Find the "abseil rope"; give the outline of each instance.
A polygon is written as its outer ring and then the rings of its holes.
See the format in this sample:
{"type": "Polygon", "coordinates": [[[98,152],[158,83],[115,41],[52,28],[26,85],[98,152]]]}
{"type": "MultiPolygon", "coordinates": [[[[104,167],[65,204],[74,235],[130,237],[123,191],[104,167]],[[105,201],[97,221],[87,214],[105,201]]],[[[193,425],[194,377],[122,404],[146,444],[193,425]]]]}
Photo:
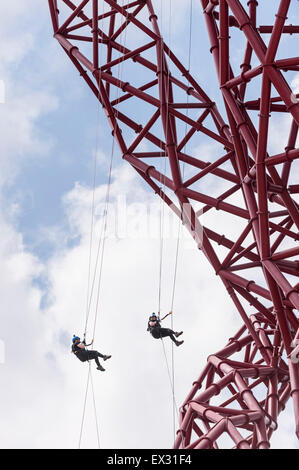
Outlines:
{"type": "MultiPolygon", "coordinates": [[[[175,263],[172,294],[171,301],[171,312],[174,308],[174,301],[177,278],[178,261],[180,242],[182,226],[181,220],[178,220],[177,247],[176,248],[175,263]]],[[[188,69],[190,72],[191,58],[192,31],[192,20],[193,0],[190,0],[190,6],[189,29],[189,40],[188,63],[188,69]]],[[[174,346],[172,342],[172,352],[171,356],[172,364],[172,374],[173,394],[175,387],[175,374],[174,351],[174,346]]],[[[171,329],[173,330],[174,326],[174,322],[173,315],[171,315],[171,329]]],[[[184,181],[185,167],[185,162],[183,162],[182,175],[184,181]]],[[[186,153],[186,149],[187,143],[185,142],[183,150],[183,153],[186,153]]],[[[185,139],[187,134],[187,123],[185,123],[185,139]]],[[[174,422],[175,407],[173,405],[173,420],[174,422]]],[[[189,103],[189,94],[187,94],[187,106],[189,103]]],[[[189,108],[187,108],[186,114],[187,118],[189,113],[189,108]]],[[[174,440],[175,438],[175,426],[174,428],[174,440]]]]}
{"type": "MultiPolygon", "coordinates": [[[[99,255],[101,246],[102,246],[100,265],[100,271],[98,283],[97,298],[96,303],[96,307],[93,330],[93,341],[95,337],[96,321],[97,323],[100,288],[102,277],[103,264],[105,247],[106,236],[108,215],[108,211],[110,192],[111,180],[112,166],[114,150],[114,138],[113,140],[110,163],[109,174],[106,195],[105,206],[102,225],[101,235],[99,241],[96,264],[95,267],[94,279],[92,288],[91,297],[93,292],[94,282],[95,281],[97,268],[99,255]]],[[[80,435],[79,446],[80,447],[82,436],[82,429],[85,415],[87,394],[89,380],[92,380],[91,374],[90,361],[89,363],[89,367],[87,383],[86,392],[86,396],[83,413],[82,423],[80,435]]],[[[95,416],[97,432],[98,440],[98,446],[100,441],[99,438],[99,429],[97,416],[96,411],[95,398],[94,394],[93,385],[92,385],[95,416]]],[[[90,300],[89,307],[90,308],[92,297],[90,300]]],[[[84,340],[86,336],[86,330],[84,334],[84,340]]]]}
{"type": "MultiPolygon", "coordinates": [[[[174,351],[174,343],[171,344],[171,369],[170,369],[163,338],[161,338],[167,369],[170,384],[172,392],[173,408],[173,429],[174,441],[175,439],[175,414],[177,415],[178,425],[179,423],[179,413],[175,395],[175,374],[174,351]]],[[[177,241],[173,282],[171,301],[171,312],[173,312],[176,286],[177,279],[178,261],[180,241],[181,231],[181,222],[179,219],[178,224],[178,230],[177,241]]],[[[161,240],[163,234],[163,230],[161,230],[162,221],[160,216],[160,265],[159,288],[159,315],[160,313],[161,295],[162,267],[163,243],[161,240]]],[[[192,29],[192,22],[193,0],[190,0],[189,34],[188,69],[190,71],[191,59],[192,29]]],[[[171,329],[174,330],[174,322],[173,315],[171,315],[171,329]]],[[[164,184],[162,200],[165,200],[164,193],[165,195],[165,177],[164,180],[164,184]]],[[[185,164],[183,161],[182,175],[184,179],[185,168],[185,164]]],[[[187,134],[187,123],[185,123],[185,139],[187,134]]],[[[167,142],[168,121],[167,119],[166,134],[166,140],[167,142]]],[[[187,144],[185,141],[183,152],[185,153],[185,149],[187,144]]],[[[187,107],[186,115],[188,116],[189,112],[189,108],[187,107]]],[[[169,85],[169,68],[168,70],[168,87],[169,85]]],[[[189,94],[187,97],[187,105],[189,102],[189,94]]],[[[169,18],[171,19],[171,4],[169,18]]],[[[164,226],[164,211],[163,213],[163,228],[164,226]]],[[[167,102],[167,113],[168,111],[168,100],[167,102]]],[[[170,25],[171,27],[171,20],[170,25]]],[[[171,43],[170,48],[171,50],[171,43]]]]}
{"type": "MultiPolygon", "coordinates": [[[[100,436],[99,425],[97,415],[98,417],[97,411],[95,395],[93,381],[92,372],[90,367],[90,374],[91,384],[93,399],[93,403],[95,419],[96,428],[97,438],[98,447],[100,450],[100,436]]],[[[90,366],[90,362],[89,365],[90,366]]]]}
{"type": "MultiPolygon", "coordinates": [[[[100,292],[102,278],[105,246],[107,236],[108,216],[109,203],[110,199],[111,179],[112,173],[114,152],[115,144],[114,137],[112,137],[112,144],[109,170],[103,217],[101,233],[100,234],[94,271],[94,274],[90,294],[89,303],[87,298],[87,308],[84,333],[84,340],[86,337],[88,323],[96,278],[99,260],[100,257],[99,277],[98,275],[96,301],[96,306],[93,329],[93,337],[92,341],[94,341],[97,323],[100,292]]],[[[86,409],[86,404],[89,384],[89,380],[91,380],[92,388],[94,409],[97,433],[98,446],[100,447],[99,427],[98,423],[96,407],[96,403],[90,366],[89,362],[89,368],[86,388],[82,419],[79,442],[79,449],[80,447],[82,438],[83,426],[86,409]]],[[[95,159],[94,172],[94,179],[92,205],[91,231],[93,231],[94,222],[95,186],[96,160],[95,159]]],[[[92,243],[93,237],[91,233],[90,240],[90,245],[89,252],[90,254],[88,274],[88,281],[87,296],[89,295],[90,280],[92,243]]],[[[96,144],[96,151],[95,158],[97,158],[98,150],[98,135],[97,133],[96,144]]],[[[118,70],[117,75],[119,80],[121,72],[121,64],[118,64],[118,70]]],[[[120,90],[118,87],[117,92],[117,98],[119,98],[120,90]]],[[[125,32],[125,39],[124,44],[126,42],[127,29],[125,32]]],[[[122,46],[122,33],[121,35],[120,43],[122,46]]],[[[104,10],[104,0],[103,2],[103,12],[104,10]]],[[[122,0],[122,4],[124,4],[124,0],[122,0]]],[[[124,19],[122,25],[125,21],[124,19]]]]}
{"type": "Polygon", "coordinates": [[[79,440],[78,447],[80,450],[81,445],[83,430],[84,421],[85,417],[86,406],[87,400],[88,391],[90,376],[90,362],[89,364],[89,368],[88,372],[87,383],[85,393],[83,409],[82,417],[81,422],[79,440]]]}
{"type": "Polygon", "coordinates": [[[93,383],[91,367],[90,361],[88,361],[88,367],[89,365],[88,372],[87,383],[84,400],[83,410],[81,422],[80,431],[79,442],[78,447],[80,450],[82,439],[84,422],[85,418],[86,410],[87,399],[89,386],[89,381],[91,384],[93,399],[93,405],[95,418],[97,437],[98,448],[100,449],[100,441],[99,426],[97,417],[97,413],[95,396],[93,383]]]}
{"type": "MultiPolygon", "coordinates": [[[[164,237],[165,215],[165,205],[166,183],[166,170],[167,154],[164,157],[164,170],[162,179],[163,183],[163,194],[160,203],[160,261],[159,268],[158,313],[160,317],[161,306],[162,284],[163,257],[164,247],[164,237]]],[[[171,350],[171,373],[170,370],[163,339],[161,336],[162,345],[166,363],[168,375],[172,392],[172,411],[173,433],[175,439],[175,410],[178,412],[176,403],[174,385],[174,346],[172,341],[171,350]]],[[[170,71],[165,59],[164,50],[164,40],[161,43],[161,54],[160,63],[167,68],[166,103],[166,110],[167,118],[165,136],[166,147],[165,149],[167,153],[167,147],[169,125],[169,119],[168,115],[169,109],[170,85],[170,71]]],[[[171,49],[171,18],[172,16],[171,3],[169,3],[169,46],[171,49]]],[[[161,17],[163,12],[162,0],[160,6],[161,7],[161,17]]],[[[173,317],[171,314],[171,325],[173,329],[173,317]]],[[[173,301],[172,303],[171,313],[173,310],[173,301]]],[[[174,292],[171,296],[174,297],[174,292]]],[[[163,17],[162,19],[162,26],[163,24],[163,17]]],[[[162,169],[162,162],[161,164],[161,171],[162,169]]],[[[162,159],[162,152],[161,157],[162,159]]]]}

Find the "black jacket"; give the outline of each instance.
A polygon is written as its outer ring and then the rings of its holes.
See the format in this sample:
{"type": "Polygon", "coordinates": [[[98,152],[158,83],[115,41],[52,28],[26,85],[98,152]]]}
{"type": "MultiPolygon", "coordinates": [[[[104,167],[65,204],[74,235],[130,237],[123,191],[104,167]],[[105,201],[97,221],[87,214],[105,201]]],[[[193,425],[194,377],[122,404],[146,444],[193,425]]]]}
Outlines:
{"type": "Polygon", "coordinates": [[[155,324],[154,326],[150,326],[150,321],[149,319],[148,324],[147,331],[151,332],[155,329],[161,328],[160,320],[157,319],[155,324]]]}
{"type": "Polygon", "coordinates": [[[72,347],[72,351],[78,358],[80,360],[83,362],[87,360],[88,358],[88,353],[85,349],[79,348],[77,344],[73,344],[72,347]]]}

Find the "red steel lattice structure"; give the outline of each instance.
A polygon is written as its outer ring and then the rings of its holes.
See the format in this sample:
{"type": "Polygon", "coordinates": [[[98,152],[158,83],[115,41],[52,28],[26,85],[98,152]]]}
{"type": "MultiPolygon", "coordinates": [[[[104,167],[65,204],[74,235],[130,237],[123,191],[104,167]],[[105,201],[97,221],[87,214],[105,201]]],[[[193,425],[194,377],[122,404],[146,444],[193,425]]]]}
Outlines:
{"type": "Polygon", "coordinates": [[[278,52],[285,35],[294,43],[299,27],[287,24],[287,14],[296,1],[284,0],[275,2],[275,14],[271,25],[257,25],[258,13],[270,6],[268,0],[200,0],[219,85],[219,104],[212,101],[196,79],[162,39],[152,0],[121,1],[109,0],[49,0],[54,35],[103,108],[123,157],[182,220],[225,287],[244,325],[228,342],[224,348],[208,358],[207,364],[180,409],[180,425],[174,447],[192,449],[221,447],[223,435],[227,433],[236,448],[268,448],[271,435],[277,427],[277,418],[291,396],[293,403],[296,431],[299,438],[299,377],[298,368],[299,334],[296,312],[299,308],[299,285],[297,281],[299,262],[294,258],[299,254],[298,241],[299,212],[295,198],[299,190],[299,184],[292,184],[299,151],[296,147],[299,119],[298,96],[293,93],[290,80],[299,70],[299,57],[282,57],[278,52]],[[201,138],[213,142],[215,151],[212,162],[206,161],[201,151],[192,151],[192,140],[201,138]],[[273,153],[270,116],[284,126],[280,136],[282,149],[273,153]],[[237,74],[231,59],[236,41],[244,45],[243,61],[237,74]],[[135,39],[130,42],[120,40],[131,31],[135,39]],[[205,224],[206,220],[215,222],[212,228],[205,224]]]}

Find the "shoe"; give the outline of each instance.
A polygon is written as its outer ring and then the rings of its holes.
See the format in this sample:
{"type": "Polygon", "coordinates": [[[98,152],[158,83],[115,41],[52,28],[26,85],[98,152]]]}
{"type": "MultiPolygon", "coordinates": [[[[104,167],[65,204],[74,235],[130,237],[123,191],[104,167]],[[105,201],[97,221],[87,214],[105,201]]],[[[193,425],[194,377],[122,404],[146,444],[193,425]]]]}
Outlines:
{"type": "Polygon", "coordinates": [[[180,341],[176,341],[176,346],[179,346],[184,343],[184,340],[180,341]]]}
{"type": "Polygon", "coordinates": [[[104,371],[106,370],[104,369],[101,365],[97,367],[97,370],[104,371]]]}
{"type": "Polygon", "coordinates": [[[175,336],[178,337],[183,334],[183,331],[179,332],[177,332],[176,331],[175,336]]]}
{"type": "Polygon", "coordinates": [[[113,356],[109,355],[104,355],[103,360],[106,361],[106,360],[111,358],[113,356]]]}

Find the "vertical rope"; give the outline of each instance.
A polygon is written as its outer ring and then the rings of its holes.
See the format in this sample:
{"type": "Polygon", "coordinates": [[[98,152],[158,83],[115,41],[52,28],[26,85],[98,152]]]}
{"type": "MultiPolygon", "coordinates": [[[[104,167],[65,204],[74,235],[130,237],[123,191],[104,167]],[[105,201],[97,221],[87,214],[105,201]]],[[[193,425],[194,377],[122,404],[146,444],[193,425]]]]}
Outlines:
{"type": "MultiPolygon", "coordinates": [[[[108,213],[110,197],[111,182],[115,143],[114,137],[112,140],[112,144],[106,194],[104,208],[102,225],[99,239],[96,259],[92,284],[91,291],[90,288],[91,266],[92,240],[93,240],[94,216],[95,196],[96,170],[98,147],[98,120],[97,125],[96,150],[94,169],[93,191],[92,204],[91,229],[89,253],[89,257],[88,278],[86,316],[84,334],[84,340],[86,335],[90,313],[91,305],[93,297],[96,278],[99,264],[99,272],[97,286],[96,305],[93,329],[93,340],[95,337],[99,306],[100,292],[101,288],[105,248],[107,236],[108,218],[108,213]]],[[[89,384],[89,380],[91,382],[93,401],[93,405],[95,417],[97,437],[98,448],[100,448],[100,435],[96,404],[95,394],[92,377],[90,361],[89,364],[89,368],[82,416],[79,441],[79,449],[81,445],[84,421],[85,417],[89,384]]],[[[118,64],[118,79],[120,78],[121,70],[121,64],[118,64]]],[[[119,87],[117,90],[117,99],[121,93],[119,87]]],[[[125,31],[125,43],[126,41],[127,30],[125,31]]],[[[125,1],[122,0],[122,7],[125,1]]],[[[104,1],[103,3],[103,12],[104,10],[104,1]]],[[[103,18],[102,20],[102,28],[103,26],[103,18]]],[[[122,43],[122,39],[121,37],[120,43],[122,43]]]]}
{"type": "MultiPolygon", "coordinates": [[[[178,423],[179,421],[179,410],[175,396],[175,392],[172,380],[172,376],[171,374],[169,365],[166,352],[164,343],[163,338],[161,338],[162,342],[163,351],[167,368],[167,371],[170,385],[172,394],[172,398],[174,406],[174,411],[177,417],[178,423]]],[[[181,433],[182,437],[184,437],[181,430],[178,431],[181,433]]]]}
{"type": "Polygon", "coordinates": [[[78,447],[80,450],[81,446],[82,436],[83,432],[83,428],[85,416],[87,399],[89,385],[90,375],[90,364],[89,362],[89,367],[87,381],[86,387],[84,400],[83,411],[82,415],[80,431],[78,447]]]}
{"type": "MultiPolygon", "coordinates": [[[[95,316],[93,330],[93,338],[95,338],[95,334],[96,330],[98,315],[98,311],[100,296],[100,291],[102,283],[102,278],[105,248],[107,236],[108,218],[108,212],[110,200],[110,194],[112,173],[115,145],[115,140],[116,139],[112,138],[112,144],[109,170],[107,188],[104,210],[103,222],[101,236],[102,243],[102,247],[100,259],[100,263],[98,279],[98,286],[96,299],[96,303],[95,316]]],[[[120,44],[125,47],[127,39],[127,28],[125,28],[123,41],[123,33],[121,33],[120,38],[120,44]]],[[[124,64],[122,61],[117,67],[117,75],[118,81],[121,77],[124,64]]],[[[116,101],[120,95],[120,88],[117,88],[116,95],[116,101]]],[[[123,25],[128,18],[128,11],[126,18],[121,20],[123,25]]],[[[124,5],[124,0],[122,0],[122,8],[124,5]]]]}
{"type": "Polygon", "coordinates": [[[98,417],[97,413],[96,402],[94,388],[92,374],[91,368],[90,370],[90,376],[92,389],[93,401],[94,410],[96,427],[97,439],[98,446],[99,450],[101,448],[100,443],[100,436],[99,425],[97,415],[98,417]]]}
{"type": "Polygon", "coordinates": [[[104,257],[106,241],[107,237],[108,217],[108,210],[110,198],[111,181],[113,162],[115,142],[113,137],[112,143],[111,156],[110,161],[109,174],[107,188],[105,206],[104,212],[103,229],[102,244],[102,248],[100,260],[98,283],[96,302],[95,316],[93,330],[93,338],[95,338],[96,327],[97,323],[98,316],[100,293],[102,282],[102,277],[104,257]]]}
{"type": "MultiPolygon", "coordinates": [[[[92,195],[91,218],[90,236],[89,245],[89,249],[88,272],[87,293],[86,306],[86,316],[84,330],[84,339],[86,336],[87,330],[91,304],[92,294],[93,296],[94,278],[93,281],[92,288],[90,293],[91,264],[94,224],[95,200],[96,177],[97,173],[97,161],[99,146],[99,126],[100,106],[99,102],[100,96],[100,92],[98,92],[97,101],[97,112],[96,135],[96,144],[94,160],[93,173],[93,186],[92,195]]],[[[102,61],[102,48],[100,48],[100,58],[99,56],[100,64],[102,61]]],[[[105,4],[104,0],[102,0],[102,11],[104,12],[105,8],[105,4]]],[[[102,17],[102,30],[103,28],[104,20],[102,17]]],[[[97,264],[96,262],[95,269],[95,273],[97,264]]]]}
{"type": "MultiPolygon", "coordinates": [[[[175,415],[176,411],[175,390],[175,367],[174,348],[174,344],[172,341],[171,346],[171,368],[172,392],[173,396],[172,405],[172,411],[173,433],[173,441],[175,441],[176,430],[176,426],[175,415]]],[[[172,32],[171,28],[172,24],[172,15],[171,0],[170,0],[169,5],[169,46],[171,49],[172,36],[172,32]]],[[[171,305],[171,310],[169,311],[173,311],[174,288],[173,286],[172,300],[171,305]]],[[[174,322],[173,315],[171,315],[171,329],[174,330],[174,322]]],[[[176,276],[176,269],[175,271],[175,278],[176,276]]],[[[164,348],[164,343],[163,346],[164,348]]]]}
{"type": "MultiPolygon", "coordinates": [[[[96,177],[97,171],[97,162],[99,135],[99,120],[100,106],[98,105],[97,115],[96,136],[96,147],[94,159],[93,178],[92,202],[91,213],[91,221],[90,232],[89,249],[88,272],[87,292],[86,305],[86,316],[84,330],[84,339],[86,335],[90,311],[90,302],[89,297],[90,287],[91,269],[92,247],[93,242],[94,222],[95,198],[96,177]]],[[[99,100],[99,94],[98,97],[99,100]]],[[[91,296],[92,298],[92,293],[91,296]]]]}
{"type": "MultiPolygon", "coordinates": [[[[158,311],[160,316],[161,306],[162,277],[163,260],[164,240],[165,209],[165,199],[164,195],[166,186],[165,182],[166,174],[166,168],[167,156],[165,156],[164,167],[163,177],[164,178],[163,185],[163,195],[160,201],[160,255],[159,278],[158,305],[158,311]]],[[[172,371],[170,374],[169,366],[164,345],[163,338],[161,338],[163,347],[164,354],[166,359],[168,374],[170,380],[172,392],[172,412],[173,434],[175,440],[175,413],[176,407],[174,387],[174,346],[172,342],[171,357],[171,367],[172,371]]],[[[170,71],[164,58],[164,49],[161,48],[161,63],[163,63],[163,67],[167,66],[167,98],[166,108],[168,115],[169,103],[170,71]]],[[[172,16],[171,1],[169,1],[169,46],[171,49],[171,22],[172,16]]],[[[165,141],[167,144],[168,134],[168,120],[167,118],[165,137],[165,141]]],[[[162,29],[163,27],[163,5],[161,0],[160,4],[162,21],[162,29]]],[[[173,330],[173,317],[170,322],[173,330]]],[[[163,31],[161,35],[163,36],[163,31]]],[[[162,151],[161,156],[162,158],[162,151]]]]}
{"type": "MultiPolygon", "coordinates": [[[[167,364],[168,373],[171,384],[173,400],[173,407],[172,411],[173,419],[173,435],[175,440],[176,431],[175,424],[175,416],[177,413],[178,422],[179,424],[179,416],[175,398],[175,367],[174,350],[174,346],[173,341],[171,347],[171,375],[170,371],[166,353],[164,343],[162,338],[163,349],[167,364]]],[[[180,221],[178,221],[178,229],[176,249],[175,260],[173,283],[171,299],[171,311],[173,311],[177,278],[178,262],[181,232],[182,226],[180,221]]],[[[191,60],[192,32],[192,22],[193,4],[193,0],[190,0],[189,28],[189,36],[188,59],[188,70],[190,70],[191,60]]],[[[171,41],[171,1],[170,4],[169,19],[170,17],[169,29],[170,43],[171,41]]],[[[174,318],[171,314],[171,329],[174,330],[174,318]]],[[[185,168],[185,164],[183,161],[182,175],[184,180],[185,168]]],[[[185,138],[187,134],[187,123],[185,123],[185,138]]],[[[189,103],[189,95],[187,95],[187,103],[189,103]]],[[[186,115],[188,116],[189,110],[187,107],[186,115]]],[[[185,153],[186,145],[185,143],[183,152],[185,153]]],[[[170,46],[171,49],[171,43],[170,46]]]]}

